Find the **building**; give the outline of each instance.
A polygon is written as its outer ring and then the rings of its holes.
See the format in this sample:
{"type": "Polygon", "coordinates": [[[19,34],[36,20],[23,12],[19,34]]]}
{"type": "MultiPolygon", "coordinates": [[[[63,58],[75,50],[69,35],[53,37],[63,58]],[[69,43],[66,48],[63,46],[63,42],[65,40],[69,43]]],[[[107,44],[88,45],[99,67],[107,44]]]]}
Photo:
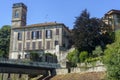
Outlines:
{"type": "Polygon", "coordinates": [[[27,58],[30,53],[31,52],[33,51],[37,53],[41,56],[45,53],[50,53],[58,55],[56,56],[59,57],[60,57],[61,53],[64,57],[63,51],[68,49],[70,46],[70,39],[71,34],[68,28],[62,23],[51,22],[45,23],[34,24],[30,25],[26,25],[27,13],[27,8],[25,4],[21,3],[15,3],[14,5],[13,3],[12,20],[11,37],[10,45],[10,49],[9,58],[12,59],[22,59],[27,58]]]}
{"type": "Polygon", "coordinates": [[[114,30],[120,29],[120,10],[115,10],[113,9],[109,11],[104,15],[103,20],[108,26],[109,24],[109,30],[116,31],[114,30]]]}

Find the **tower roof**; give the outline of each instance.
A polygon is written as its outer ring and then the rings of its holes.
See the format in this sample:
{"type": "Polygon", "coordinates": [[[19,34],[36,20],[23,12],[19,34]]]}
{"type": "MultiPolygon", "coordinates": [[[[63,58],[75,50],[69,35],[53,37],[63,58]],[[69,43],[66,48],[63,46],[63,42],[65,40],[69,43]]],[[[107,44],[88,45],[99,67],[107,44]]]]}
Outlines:
{"type": "Polygon", "coordinates": [[[13,4],[13,8],[24,7],[26,10],[27,8],[27,7],[24,3],[20,2],[22,3],[15,3],[13,4]]]}

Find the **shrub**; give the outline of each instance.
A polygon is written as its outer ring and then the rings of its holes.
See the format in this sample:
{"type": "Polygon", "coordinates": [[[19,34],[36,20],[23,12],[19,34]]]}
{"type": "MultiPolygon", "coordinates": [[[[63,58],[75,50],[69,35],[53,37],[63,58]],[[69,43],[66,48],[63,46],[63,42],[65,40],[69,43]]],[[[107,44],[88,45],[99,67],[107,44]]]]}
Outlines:
{"type": "Polygon", "coordinates": [[[32,61],[36,61],[40,58],[39,57],[38,53],[34,52],[30,52],[30,58],[32,61]]]}
{"type": "Polygon", "coordinates": [[[75,65],[76,67],[76,65],[78,61],[78,53],[79,53],[77,49],[73,50],[73,51],[68,53],[67,57],[68,61],[72,64],[70,65],[74,67],[75,65]]]}
{"type": "Polygon", "coordinates": [[[80,62],[84,62],[86,59],[87,57],[88,59],[88,52],[86,51],[82,51],[79,55],[80,62]]]}
{"type": "Polygon", "coordinates": [[[102,55],[103,53],[102,48],[99,46],[97,46],[93,52],[92,51],[93,57],[97,57],[102,55]]]}

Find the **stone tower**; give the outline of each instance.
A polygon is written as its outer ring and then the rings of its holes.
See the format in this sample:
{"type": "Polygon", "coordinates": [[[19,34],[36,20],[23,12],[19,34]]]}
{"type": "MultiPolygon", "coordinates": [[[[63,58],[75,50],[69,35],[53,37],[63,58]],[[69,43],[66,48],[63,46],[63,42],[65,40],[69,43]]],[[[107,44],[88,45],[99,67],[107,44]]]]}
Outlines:
{"type": "Polygon", "coordinates": [[[26,26],[26,19],[27,11],[27,7],[22,3],[16,3],[14,4],[13,5],[12,18],[12,28],[17,27],[21,27],[26,26]]]}
{"type": "Polygon", "coordinates": [[[16,37],[17,34],[15,34],[15,28],[18,28],[26,26],[26,20],[27,12],[27,8],[25,4],[21,3],[15,3],[14,5],[13,3],[12,12],[12,23],[11,32],[10,43],[9,54],[9,58],[13,58],[11,56],[12,52],[15,52],[16,49],[15,49],[14,45],[16,45],[15,41],[14,41],[16,37]]]}

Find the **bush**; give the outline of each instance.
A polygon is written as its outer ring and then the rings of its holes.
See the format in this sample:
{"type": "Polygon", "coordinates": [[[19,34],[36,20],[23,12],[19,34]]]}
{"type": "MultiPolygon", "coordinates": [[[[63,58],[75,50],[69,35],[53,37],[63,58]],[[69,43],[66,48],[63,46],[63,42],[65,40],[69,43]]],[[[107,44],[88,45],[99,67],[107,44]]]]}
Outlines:
{"type": "Polygon", "coordinates": [[[79,53],[77,49],[73,50],[73,51],[68,53],[67,57],[68,61],[72,64],[70,65],[74,67],[75,66],[76,66],[77,63],[79,58],[78,57],[78,53],[79,53]]]}
{"type": "Polygon", "coordinates": [[[99,46],[97,46],[93,52],[92,51],[93,57],[97,57],[103,55],[103,52],[101,47],[99,46]]]}
{"type": "Polygon", "coordinates": [[[107,48],[104,53],[105,54],[104,59],[104,63],[107,69],[107,79],[110,80],[120,80],[120,39],[119,34],[120,36],[120,30],[118,31],[116,31],[115,35],[116,33],[115,38],[115,42],[113,44],[107,45],[107,48]]]}
{"type": "Polygon", "coordinates": [[[39,57],[38,53],[35,52],[31,52],[30,54],[30,58],[32,61],[36,61],[40,58],[39,57]]]}
{"type": "Polygon", "coordinates": [[[45,60],[46,62],[57,63],[58,62],[57,57],[55,54],[50,53],[46,53],[44,54],[45,56],[45,60]]]}
{"type": "Polygon", "coordinates": [[[80,62],[84,62],[88,57],[88,52],[86,51],[82,51],[79,55],[80,62]]]}
{"type": "Polygon", "coordinates": [[[97,60],[101,60],[101,58],[100,57],[92,58],[91,57],[87,59],[84,61],[88,63],[99,61],[97,60]]]}

